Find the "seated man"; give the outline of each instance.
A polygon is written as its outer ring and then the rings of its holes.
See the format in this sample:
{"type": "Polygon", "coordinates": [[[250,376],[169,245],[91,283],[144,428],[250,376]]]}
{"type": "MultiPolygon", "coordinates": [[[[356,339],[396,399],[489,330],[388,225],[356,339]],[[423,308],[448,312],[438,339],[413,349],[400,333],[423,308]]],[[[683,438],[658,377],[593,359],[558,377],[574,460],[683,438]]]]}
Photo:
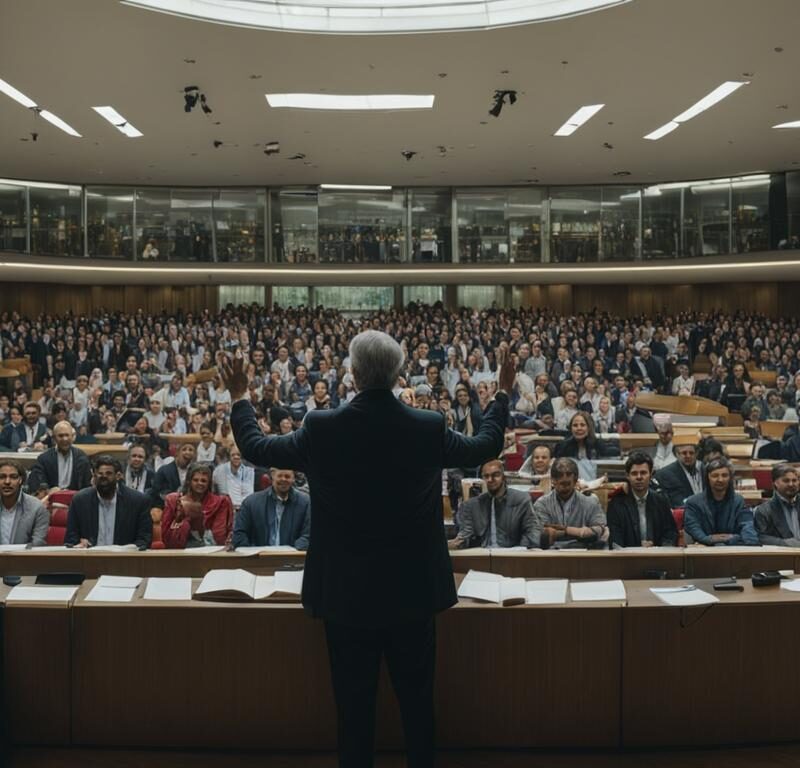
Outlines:
{"type": "Polygon", "coordinates": [[[552,451],[549,444],[540,444],[533,444],[533,449],[530,454],[525,460],[519,471],[520,476],[531,478],[534,485],[546,485],[549,491],[549,484],[550,466],[552,462],[552,451]]]}
{"type": "Polygon", "coordinates": [[[228,461],[220,464],[213,470],[212,478],[214,493],[221,495],[226,494],[231,498],[234,513],[238,513],[245,499],[254,493],[255,487],[255,473],[254,468],[243,464],[241,454],[237,446],[233,444],[228,453],[228,461]]]}
{"type": "Polygon", "coordinates": [[[177,492],[184,484],[188,468],[195,458],[196,452],[195,446],[190,443],[182,443],[176,453],[174,461],[170,461],[159,468],[154,475],[149,493],[153,515],[153,520],[157,522],[161,517],[164,500],[168,494],[177,492]]]}
{"type": "Polygon", "coordinates": [[[28,475],[28,487],[37,497],[42,498],[57,490],[80,490],[86,488],[91,484],[92,472],[88,457],[80,450],[73,447],[76,434],[72,425],[67,421],[60,421],[53,427],[53,438],[55,446],[46,450],[38,456],[28,475]]]}
{"type": "Polygon", "coordinates": [[[153,478],[154,473],[146,466],[147,453],[144,445],[134,443],[128,450],[128,456],[127,463],[122,481],[126,486],[140,492],[147,494],[152,486],[153,478]]]}
{"type": "Polygon", "coordinates": [[[45,546],[47,537],[50,516],[46,508],[38,499],[23,492],[22,488],[26,473],[21,464],[12,460],[0,460],[0,545],[17,544],[29,544],[33,546],[45,546]]]}
{"type": "Polygon", "coordinates": [[[697,543],[709,546],[724,545],[760,545],[754,525],[753,515],[746,505],[741,495],[735,493],[733,489],[733,467],[726,458],[714,458],[705,464],[705,491],[691,496],[686,503],[684,521],[685,532],[697,543]]]}
{"type": "Polygon", "coordinates": [[[605,515],[597,498],[592,495],[583,495],[577,491],[579,471],[576,462],[570,458],[564,457],[555,460],[551,468],[551,484],[554,490],[537,500],[534,505],[537,528],[541,530],[540,542],[543,549],[552,546],[556,548],[591,548],[606,549],[609,536],[605,515]]]}
{"type": "MultiPolygon", "coordinates": [[[[798,505],[800,501],[800,469],[789,464],[777,464],[772,469],[772,479],[774,491],[772,498],[757,507],[754,514],[756,529],[761,545],[800,547],[800,522],[798,518],[798,505]]],[[[2,477],[2,465],[0,465],[0,480],[2,477]]]]}
{"type": "Polygon", "coordinates": [[[481,476],[486,484],[487,491],[464,502],[459,514],[460,528],[456,537],[449,542],[450,549],[477,546],[491,548],[514,547],[521,546],[529,548],[539,546],[539,535],[531,505],[530,494],[507,488],[502,462],[496,459],[485,463],[481,469],[481,476]]]}
{"type": "Polygon", "coordinates": [[[94,460],[94,486],[83,489],[73,497],[69,507],[65,540],[65,545],[82,548],[111,545],[134,545],[140,550],[145,550],[150,546],[152,538],[152,522],[149,512],[149,501],[147,496],[120,484],[122,470],[120,462],[110,455],[101,454],[94,460]]]}
{"type": "Polygon", "coordinates": [[[230,497],[215,494],[211,491],[212,471],[208,464],[193,463],[187,470],[182,491],[168,494],[165,501],[162,522],[162,539],[167,549],[180,549],[206,546],[225,545],[229,543],[232,531],[233,513],[230,497]]]}
{"type": "Polygon", "coordinates": [[[703,482],[701,466],[697,460],[697,450],[695,445],[691,443],[682,443],[674,446],[674,450],[678,460],[657,471],[654,476],[655,485],[666,495],[672,508],[683,507],[687,498],[703,491],[703,482]]]}
{"type": "Polygon", "coordinates": [[[611,548],[666,546],[673,547],[677,545],[678,533],[668,499],[665,495],[649,489],[653,471],[653,461],[650,456],[642,451],[633,451],[626,461],[625,468],[628,487],[628,491],[617,495],[609,500],[607,511],[611,548]]]}
{"type": "Polygon", "coordinates": [[[44,421],[41,417],[41,408],[39,404],[33,401],[25,403],[23,410],[23,419],[21,423],[17,424],[11,434],[10,443],[10,449],[14,451],[44,451],[51,442],[44,421]]]}
{"type": "Polygon", "coordinates": [[[271,472],[272,484],[270,488],[250,495],[245,498],[236,517],[233,536],[233,547],[260,546],[292,546],[299,550],[308,549],[310,526],[310,496],[295,489],[295,471],[272,468],[271,472]]]}

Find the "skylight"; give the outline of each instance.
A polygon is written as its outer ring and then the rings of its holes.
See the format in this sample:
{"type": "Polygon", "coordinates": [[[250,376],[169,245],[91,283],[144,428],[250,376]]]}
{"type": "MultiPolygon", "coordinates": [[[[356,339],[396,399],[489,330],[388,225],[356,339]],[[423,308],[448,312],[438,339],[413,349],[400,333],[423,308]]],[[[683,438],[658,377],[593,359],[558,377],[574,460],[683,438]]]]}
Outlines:
{"type": "Polygon", "coordinates": [[[631,0],[456,0],[119,0],[128,5],[227,25],[317,33],[346,34],[389,34],[490,28],[554,20],[596,11],[626,3],[631,0]]]}

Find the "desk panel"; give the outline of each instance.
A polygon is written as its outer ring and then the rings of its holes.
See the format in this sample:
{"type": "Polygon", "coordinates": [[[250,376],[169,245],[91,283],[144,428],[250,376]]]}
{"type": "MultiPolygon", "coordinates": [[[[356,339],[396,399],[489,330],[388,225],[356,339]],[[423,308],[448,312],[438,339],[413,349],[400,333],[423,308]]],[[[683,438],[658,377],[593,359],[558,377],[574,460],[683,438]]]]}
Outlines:
{"type": "MultiPolygon", "coordinates": [[[[716,593],[721,603],[703,607],[681,609],[663,605],[648,591],[649,583],[628,584],[628,607],[623,612],[622,656],[623,660],[622,747],[688,746],[757,743],[798,739],[797,706],[800,683],[800,667],[782,657],[781,646],[792,656],[791,644],[782,642],[800,633],[800,594],[787,592],[777,587],[754,589],[747,583],[744,593],[716,593]]],[[[696,585],[713,592],[710,582],[695,581],[696,585]]]]}
{"type": "Polygon", "coordinates": [[[685,551],[687,577],[711,579],[730,576],[734,576],[748,580],[754,572],[765,570],[797,570],[799,551],[791,548],[770,549],[762,547],[703,547],[689,546],[685,551]]]}

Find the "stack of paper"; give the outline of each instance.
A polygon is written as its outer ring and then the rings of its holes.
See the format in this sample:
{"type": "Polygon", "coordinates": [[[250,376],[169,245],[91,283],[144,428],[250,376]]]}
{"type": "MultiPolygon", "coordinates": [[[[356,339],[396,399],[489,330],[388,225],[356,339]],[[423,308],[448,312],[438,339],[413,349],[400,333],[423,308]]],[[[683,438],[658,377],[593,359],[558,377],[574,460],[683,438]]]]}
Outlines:
{"type": "Polygon", "coordinates": [[[540,579],[538,580],[529,580],[526,584],[526,603],[530,605],[544,605],[565,604],[569,581],[565,579],[540,579]]]}
{"type": "Polygon", "coordinates": [[[719,602],[719,599],[713,595],[697,588],[693,585],[685,585],[685,586],[670,588],[651,588],[650,591],[657,596],[660,600],[668,605],[682,607],[708,605],[719,602]]]}
{"type": "Polygon", "coordinates": [[[163,578],[149,577],[143,599],[148,600],[171,601],[191,600],[191,578],[163,578]]]}
{"type": "Polygon", "coordinates": [[[571,583],[571,593],[573,602],[593,601],[622,601],[626,600],[626,593],[624,585],[621,580],[613,580],[609,581],[599,581],[571,583]]]}
{"type": "Polygon", "coordinates": [[[19,602],[51,602],[69,605],[75,594],[78,588],[77,586],[23,586],[19,585],[11,589],[6,599],[6,603],[19,602]]]}
{"type": "Polygon", "coordinates": [[[458,588],[458,596],[489,602],[497,603],[505,606],[510,605],[525,604],[527,595],[526,585],[524,578],[509,578],[496,574],[470,570],[458,588]]]}
{"type": "Polygon", "coordinates": [[[131,577],[111,576],[103,575],[86,597],[86,602],[131,602],[138,587],[142,581],[142,577],[131,577]]]}

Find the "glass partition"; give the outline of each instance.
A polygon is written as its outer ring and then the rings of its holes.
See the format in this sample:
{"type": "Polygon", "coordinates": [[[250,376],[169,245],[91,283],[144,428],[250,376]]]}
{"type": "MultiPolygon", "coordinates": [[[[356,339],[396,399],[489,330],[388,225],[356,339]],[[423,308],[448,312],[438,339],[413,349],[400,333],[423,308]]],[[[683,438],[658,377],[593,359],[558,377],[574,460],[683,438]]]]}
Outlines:
{"type": "Polygon", "coordinates": [[[734,245],[733,252],[740,253],[769,250],[770,246],[770,230],[769,209],[770,177],[766,174],[731,179],[733,222],[733,235],[734,245]]]}
{"type": "Polygon", "coordinates": [[[408,261],[406,233],[407,223],[407,210],[404,190],[374,191],[346,191],[320,190],[319,195],[319,246],[320,260],[325,263],[396,263],[408,261]]]}
{"type": "Polygon", "coordinates": [[[409,193],[409,202],[411,213],[411,239],[412,261],[424,263],[451,261],[451,223],[452,201],[450,190],[422,189],[411,189],[409,193]]]}
{"type": "Polygon", "coordinates": [[[506,218],[506,208],[507,192],[501,189],[487,189],[483,190],[457,190],[457,213],[459,261],[463,263],[492,262],[506,262],[509,258],[509,236],[506,218]]]}
{"type": "Polygon", "coordinates": [[[787,197],[788,227],[788,237],[785,243],[778,247],[800,248],[800,171],[786,173],[787,197]]]}
{"type": "Polygon", "coordinates": [[[133,228],[134,190],[122,188],[86,187],[87,209],[87,234],[89,255],[104,258],[132,259],[134,247],[133,228]]]}
{"type": "Polygon", "coordinates": [[[501,285],[491,285],[487,286],[473,285],[466,286],[458,286],[456,295],[458,307],[467,307],[479,309],[488,308],[494,304],[497,306],[504,306],[504,287],[501,285]]]}
{"type": "Polygon", "coordinates": [[[218,307],[223,308],[230,304],[235,306],[256,304],[263,306],[265,302],[265,287],[262,285],[220,285],[218,288],[218,307]]]}
{"type": "Polygon", "coordinates": [[[333,286],[321,286],[312,288],[313,296],[312,301],[315,306],[336,307],[345,311],[368,311],[392,307],[394,303],[394,289],[390,286],[363,286],[355,287],[333,286]]]}
{"type": "Polygon", "coordinates": [[[641,258],[640,218],[641,212],[641,189],[634,187],[604,187],[602,191],[601,208],[600,261],[632,261],[641,258]]]}
{"type": "Polygon", "coordinates": [[[440,301],[444,301],[444,287],[439,285],[407,285],[402,287],[402,296],[403,306],[407,306],[410,302],[416,302],[424,304],[432,305],[440,301]]]}
{"type": "Polygon", "coordinates": [[[172,190],[168,220],[169,252],[168,260],[173,261],[186,261],[209,262],[214,261],[214,239],[211,190],[193,189],[172,190]]]}
{"type": "Polygon", "coordinates": [[[272,290],[272,300],[274,305],[278,305],[282,307],[289,307],[310,306],[310,289],[306,286],[274,286],[272,290]]]}
{"type": "Polygon", "coordinates": [[[82,188],[77,186],[54,185],[50,187],[37,185],[29,187],[31,230],[31,252],[37,254],[63,256],[83,256],[82,219],[82,188]]]}
{"type": "Polygon", "coordinates": [[[136,220],[136,250],[135,259],[167,261],[170,255],[168,238],[170,206],[170,190],[166,189],[149,188],[136,190],[135,200],[136,220]]]}
{"type": "Polygon", "coordinates": [[[677,258],[680,252],[680,232],[682,188],[672,186],[653,186],[645,188],[642,194],[642,255],[644,259],[677,258]]]}
{"type": "Polygon", "coordinates": [[[271,211],[272,243],[271,260],[280,263],[314,263],[318,261],[318,210],[317,191],[305,189],[286,189],[271,191],[271,211]]]}
{"type": "Polygon", "coordinates": [[[264,235],[265,193],[261,190],[221,190],[213,194],[213,206],[215,233],[216,260],[222,262],[251,262],[264,260],[264,235]]]}
{"type": "Polygon", "coordinates": [[[730,184],[728,179],[712,181],[701,181],[689,184],[683,190],[683,242],[682,255],[690,257],[725,254],[729,252],[730,202],[730,184]]]}
{"type": "Polygon", "coordinates": [[[541,246],[543,204],[544,194],[541,189],[532,188],[509,189],[507,201],[507,216],[510,240],[510,262],[540,263],[542,259],[541,246]]]}
{"type": "Polygon", "coordinates": [[[598,261],[600,233],[600,188],[590,187],[551,189],[550,200],[550,249],[551,261],[559,263],[577,263],[594,262],[598,261]]]}
{"type": "Polygon", "coordinates": [[[22,186],[18,186],[2,183],[0,187],[0,250],[19,251],[27,251],[27,189],[22,186]]]}

